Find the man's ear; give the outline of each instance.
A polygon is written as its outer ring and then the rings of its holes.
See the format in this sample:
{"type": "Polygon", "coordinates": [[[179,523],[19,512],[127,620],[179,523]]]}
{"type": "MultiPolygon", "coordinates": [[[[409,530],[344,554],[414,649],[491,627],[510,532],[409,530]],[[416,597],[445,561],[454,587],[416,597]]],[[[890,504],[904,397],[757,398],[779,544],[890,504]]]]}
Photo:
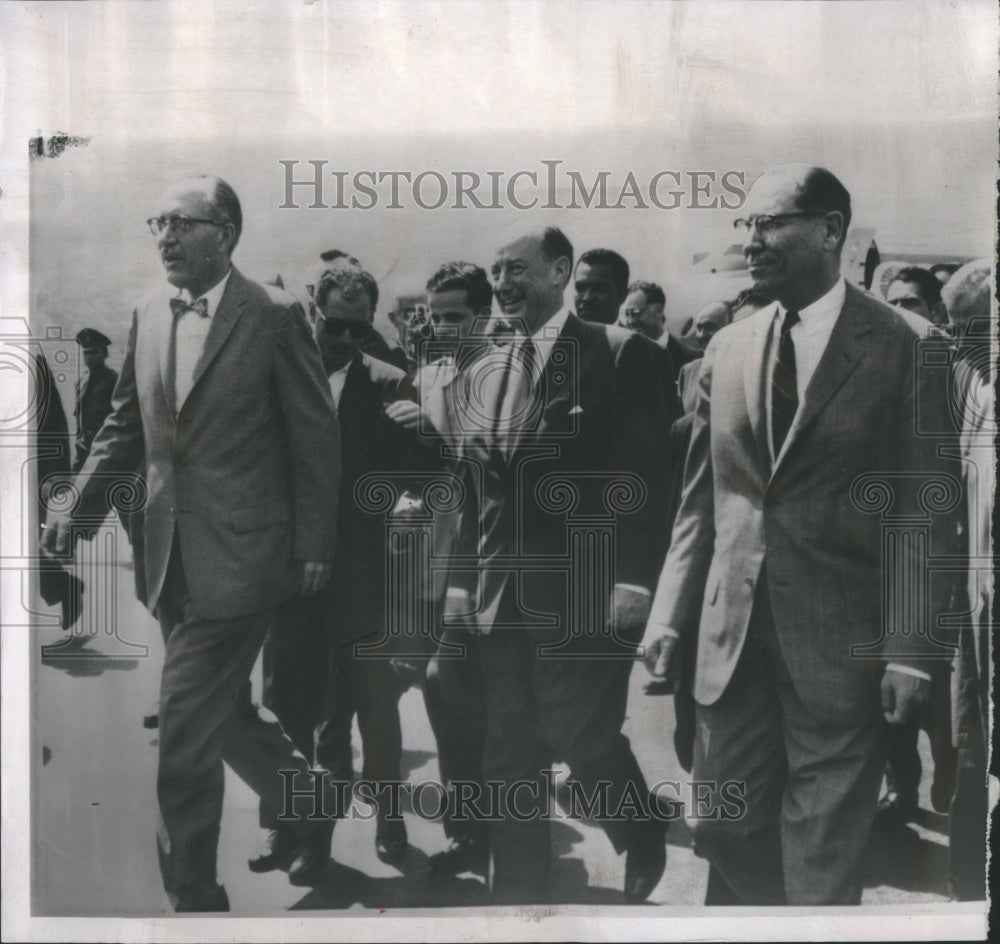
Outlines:
{"type": "Polygon", "coordinates": [[[826,241],[831,247],[835,248],[840,245],[845,232],[844,217],[839,211],[831,211],[826,214],[824,222],[826,229],[826,241]]]}
{"type": "Polygon", "coordinates": [[[228,254],[232,254],[236,236],[236,232],[235,225],[231,222],[227,222],[221,227],[225,244],[225,249],[228,254]]]}
{"type": "Polygon", "coordinates": [[[556,281],[558,281],[564,286],[569,283],[572,275],[572,269],[570,261],[567,256],[559,256],[552,264],[552,271],[556,281]]]}

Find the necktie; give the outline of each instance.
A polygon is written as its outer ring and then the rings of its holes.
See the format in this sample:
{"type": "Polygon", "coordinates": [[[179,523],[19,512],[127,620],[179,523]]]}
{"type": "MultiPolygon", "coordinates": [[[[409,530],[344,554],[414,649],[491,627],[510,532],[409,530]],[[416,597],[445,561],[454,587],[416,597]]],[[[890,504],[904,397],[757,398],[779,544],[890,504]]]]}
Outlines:
{"type": "Polygon", "coordinates": [[[772,377],[772,446],[775,460],[779,455],[798,407],[795,351],[790,331],[800,320],[798,311],[788,310],[782,324],[777,356],[772,377]]]}
{"type": "Polygon", "coordinates": [[[170,298],[170,307],[175,319],[180,317],[187,312],[193,312],[197,314],[201,317],[208,317],[208,303],[206,298],[200,298],[190,303],[180,298],[170,298]]]}
{"type": "Polygon", "coordinates": [[[510,352],[506,367],[505,386],[497,428],[497,439],[505,453],[509,456],[520,431],[530,425],[530,418],[534,411],[535,401],[534,393],[538,361],[537,346],[528,338],[519,343],[510,343],[509,348],[510,352]]]}

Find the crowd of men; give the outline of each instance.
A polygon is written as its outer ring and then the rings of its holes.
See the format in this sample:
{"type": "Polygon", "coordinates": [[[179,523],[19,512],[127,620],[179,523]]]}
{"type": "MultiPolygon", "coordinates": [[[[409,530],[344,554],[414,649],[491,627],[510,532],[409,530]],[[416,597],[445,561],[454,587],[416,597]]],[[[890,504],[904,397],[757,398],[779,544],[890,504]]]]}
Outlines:
{"type": "MultiPolygon", "coordinates": [[[[499,904],[549,902],[551,767],[569,766],[561,800],[583,800],[625,862],[624,899],[645,902],[664,873],[669,818],[623,733],[631,668],[640,657],[658,685],[675,692],[677,757],[696,781],[715,784],[714,815],[691,819],[697,851],[711,863],[705,904],[848,904],[860,902],[863,854],[878,817],[913,818],[921,771],[915,740],[923,727],[934,745],[934,807],[951,812],[952,893],[961,899],[984,896],[992,431],[989,264],[980,261],[940,276],[912,266],[893,273],[883,301],[844,281],[839,262],[852,213],[849,192],[823,168],[785,164],[755,181],[738,220],[753,288],[695,311],[681,337],[665,331],[666,294],[654,281],[632,281],[627,260],[605,247],[580,254],[558,227],[525,227],[500,239],[491,267],[445,260],[426,282],[427,324],[418,343],[392,349],[373,327],[379,285],[346,250],[326,252],[311,270],[305,307],[275,285],[250,282],[231,263],[244,224],[237,194],[220,178],[187,177],[167,189],[150,221],[167,279],[136,306],[121,370],[97,433],[86,400],[107,379],[103,356],[94,357],[80,391],[75,508],[46,513],[42,549],[56,560],[71,554],[75,535],[108,515],[107,474],[143,474],[149,495],[131,530],[139,597],[159,620],[166,648],[159,701],[158,844],[164,887],[176,911],[229,910],[215,869],[226,762],[258,793],[265,842],[248,860],[252,872],[284,869],[297,886],[319,881],[352,776],[352,725],[358,719],[365,781],[386,785],[400,781],[400,694],[419,683],[451,796],[443,826],[451,845],[430,859],[434,874],[481,873],[499,904]],[[430,522],[430,545],[389,540],[389,528],[430,522]],[[263,647],[265,714],[252,705],[249,676],[263,647]],[[489,796],[500,815],[475,815],[489,796]]],[[[381,860],[397,862],[408,847],[405,824],[389,793],[376,793],[375,845],[381,860]]],[[[106,350],[109,339],[81,332],[81,346],[106,350]]]]}

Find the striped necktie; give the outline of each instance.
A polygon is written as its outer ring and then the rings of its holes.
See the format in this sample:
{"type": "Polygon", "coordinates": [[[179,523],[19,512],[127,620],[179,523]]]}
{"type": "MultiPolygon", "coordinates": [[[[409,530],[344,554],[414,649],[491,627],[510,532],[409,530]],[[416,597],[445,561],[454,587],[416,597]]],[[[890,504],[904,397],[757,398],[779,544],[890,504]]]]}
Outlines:
{"type": "Polygon", "coordinates": [[[785,315],[781,329],[777,355],[772,377],[772,446],[775,459],[779,456],[798,408],[795,350],[790,331],[800,320],[798,311],[788,310],[785,315]]]}

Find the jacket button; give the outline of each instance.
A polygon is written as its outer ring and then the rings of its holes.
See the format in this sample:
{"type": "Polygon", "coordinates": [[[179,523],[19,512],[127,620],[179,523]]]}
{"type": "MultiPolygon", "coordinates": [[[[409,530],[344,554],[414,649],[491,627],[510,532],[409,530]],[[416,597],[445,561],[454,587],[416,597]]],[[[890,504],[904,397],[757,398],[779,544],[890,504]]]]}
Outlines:
{"type": "Polygon", "coordinates": [[[754,580],[748,577],[744,580],[745,586],[749,589],[754,589],[754,580]]]}

